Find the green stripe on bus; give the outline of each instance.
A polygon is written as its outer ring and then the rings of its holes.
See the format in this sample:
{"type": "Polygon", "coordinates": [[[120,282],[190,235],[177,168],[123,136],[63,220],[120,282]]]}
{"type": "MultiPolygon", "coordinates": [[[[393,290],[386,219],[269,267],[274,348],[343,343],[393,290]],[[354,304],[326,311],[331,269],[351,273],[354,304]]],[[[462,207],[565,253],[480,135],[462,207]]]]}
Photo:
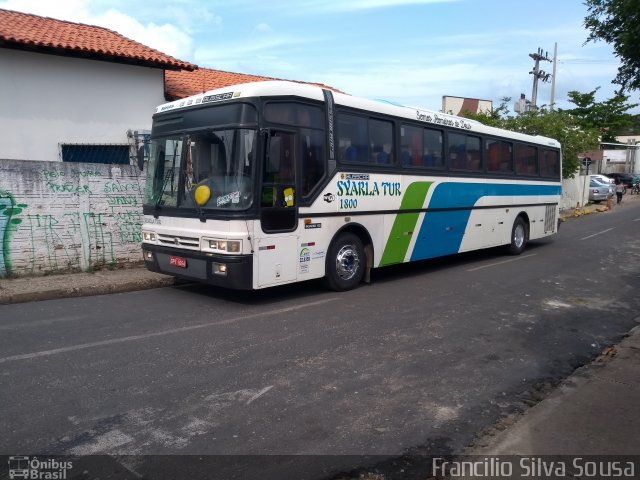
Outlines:
{"type": "MultiPolygon", "coordinates": [[[[414,231],[419,217],[419,213],[398,213],[396,217],[384,250],[380,264],[381,266],[405,262],[404,261],[414,231]]],[[[434,182],[414,182],[409,185],[402,199],[401,203],[400,210],[417,210],[422,209],[429,189],[434,182]]]]}

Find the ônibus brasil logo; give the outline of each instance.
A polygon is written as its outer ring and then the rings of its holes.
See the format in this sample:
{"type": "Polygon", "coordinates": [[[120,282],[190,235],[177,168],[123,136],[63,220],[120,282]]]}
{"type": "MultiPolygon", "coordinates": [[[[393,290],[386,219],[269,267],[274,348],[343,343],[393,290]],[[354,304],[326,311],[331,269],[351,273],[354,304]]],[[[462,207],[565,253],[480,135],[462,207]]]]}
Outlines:
{"type": "Polygon", "coordinates": [[[40,460],[36,457],[31,458],[27,456],[10,456],[8,460],[9,470],[9,476],[10,480],[17,479],[50,480],[64,480],[68,478],[67,471],[73,468],[72,462],[53,459],[40,460]]]}

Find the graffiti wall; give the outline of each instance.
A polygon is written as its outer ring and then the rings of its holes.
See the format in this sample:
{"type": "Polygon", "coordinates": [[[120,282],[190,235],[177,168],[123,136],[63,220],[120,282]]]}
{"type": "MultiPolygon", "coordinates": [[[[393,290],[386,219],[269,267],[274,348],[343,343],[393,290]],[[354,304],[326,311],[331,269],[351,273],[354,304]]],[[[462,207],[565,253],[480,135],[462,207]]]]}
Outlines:
{"type": "Polygon", "coordinates": [[[144,180],[136,166],[5,160],[0,160],[0,277],[67,271],[84,271],[119,264],[141,261],[140,234],[144,180]]]}

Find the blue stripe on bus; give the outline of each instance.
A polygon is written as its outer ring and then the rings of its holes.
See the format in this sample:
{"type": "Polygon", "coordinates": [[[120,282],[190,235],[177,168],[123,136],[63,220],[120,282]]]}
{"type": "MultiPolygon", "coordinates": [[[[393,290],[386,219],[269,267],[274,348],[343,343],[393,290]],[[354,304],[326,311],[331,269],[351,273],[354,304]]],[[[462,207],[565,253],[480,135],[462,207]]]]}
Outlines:
{"type": "Polygon", "coordinates": [[[541,185],[496,184],[464,183],[441,183],[435,189],[428,206],[429,210],[434,209],[450,209],[461,208],[465,210],[439,211],[430,211],[425,214],[411,257],[411,261],[458,253],[469,218],[473,207],[480,198],[488,196],[498,197],[511,196],[559,196],[561,192],[561,186],[541,185]]]}

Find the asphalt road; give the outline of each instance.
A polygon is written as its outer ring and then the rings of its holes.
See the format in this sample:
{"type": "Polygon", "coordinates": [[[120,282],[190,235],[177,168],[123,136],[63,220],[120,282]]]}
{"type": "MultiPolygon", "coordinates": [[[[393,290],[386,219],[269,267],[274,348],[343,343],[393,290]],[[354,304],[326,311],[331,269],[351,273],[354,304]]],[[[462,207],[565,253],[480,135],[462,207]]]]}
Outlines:
{"type": "Polygon", "coordinates": [[[237,478],[287,478],[280,470],[300,461],[308,469],[304,478],[321,478],[409,453],[448,454],[460,452],[482,430],[536,400],[544,391],[617,341],[640,320],[640,299],[635,292],[640,284],[640,203],[631,203],[613,211],[565,222],[556,238],[530,243],[524,254],[513,258],[496,249],[375,271],[373,284],[347,293],[328,292],[315,282],[256,292],[228,292],[196,284],[122,294],[0,306],[0,454],[134,455],[115,459],[133,476],[169,468],[166,463],[143,455],[240,455],[244,457],[218,457],[237,478]]]}

